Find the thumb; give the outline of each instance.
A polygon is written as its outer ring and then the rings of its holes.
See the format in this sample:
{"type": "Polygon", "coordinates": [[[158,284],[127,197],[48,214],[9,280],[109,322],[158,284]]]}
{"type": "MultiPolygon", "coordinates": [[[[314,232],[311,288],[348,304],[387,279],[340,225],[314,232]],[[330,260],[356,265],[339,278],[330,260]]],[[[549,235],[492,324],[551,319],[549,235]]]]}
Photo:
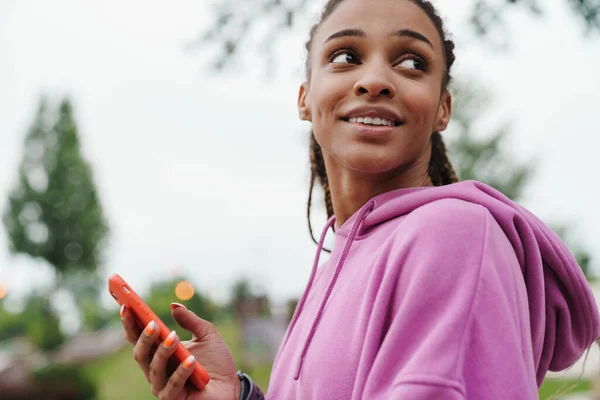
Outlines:
{"type": "Polygon", "coordinates": [[[217,332],[213,324],[208,321],[202,319],[182,305],[177,303],[172,303],[171,306],[173,316],[178,325],[184,329],[192,333],[194,337],[200,340],[204,340],[208,336],[210,336],[217,332]]]}

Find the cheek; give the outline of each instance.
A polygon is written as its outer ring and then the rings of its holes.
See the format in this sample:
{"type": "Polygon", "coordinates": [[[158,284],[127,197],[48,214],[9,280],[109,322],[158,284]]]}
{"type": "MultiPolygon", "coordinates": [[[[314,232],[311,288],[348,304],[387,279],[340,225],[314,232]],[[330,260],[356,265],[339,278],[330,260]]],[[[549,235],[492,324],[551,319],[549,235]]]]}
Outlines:
{"type": "Polygon", "coordinates": [[[422,82],[413,82],[409,85],[405,85],[402,93],[404,98],[403,102],[409,112],[408,117],[412,120],[411,122],[416,126],[431,129],[438,109],[439,98],[439,94],[437,90],[432,88],[432,85],[427,85],[422,82]]]}
{"type": "Polygon", "coordinates": [[[348,85],[345,81],[330,79],[321,79],[317,76],[311,83],[311,101],[312,125],[313,131],[317,140],[321,146],[326,148],[334,132],[334,125],[340,122],[338,118],[340,113],[339,106],[342,101],[346,96],[349,90],[351,91],[352,85],[348,89],[348,85]]]}
{"type": "Polygon", "coordinates": [[[337,116],[336,112],[339,102],[343,96],[343,92],[340,90],[339,86],[327,81],[322,81],[312,89],[312,99],[311,110],[315,119],[317,123],[327,121],[332,118],[337,116]]]}

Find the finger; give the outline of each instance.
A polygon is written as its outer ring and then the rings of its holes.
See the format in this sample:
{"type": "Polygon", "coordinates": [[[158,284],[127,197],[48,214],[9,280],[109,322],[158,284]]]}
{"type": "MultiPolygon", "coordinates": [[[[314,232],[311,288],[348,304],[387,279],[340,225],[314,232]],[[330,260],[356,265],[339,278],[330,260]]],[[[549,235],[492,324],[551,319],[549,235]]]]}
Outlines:
{"type": "Polygon", "coordinates": [[[156,322],[151,321],[140,336],[134,348],[133,354],[135,360],[144,373],[148,381],[150,382],[149,370],[149,366],[152,359],[152,348],[156,339],[158,338],[159,332],[156,322]]]}
{"type": "Polygon", "coordinates": [[[149,365],[149,375],[153,390],[160,392],[165,386],[167,382],[167,363],[170,357],[175,351],[179,341],[179,340],[174,330],[167,337],[163,343],[159,345],[149,365]]]}
{"type": "Polygon", "coordinates": [[[123,305],[120,312],[122,323],[125,329],[125,334],[126,340],[130,342],[131,344],[136,345],[137,341],[140,336],[142,331],[132,310],[127,307],[123,305]]]}
{"type": "Polygon", "coordinates": [[[159,399],[166,400],[178,398],[179,396],[185,388],[185,384],[187,380],[191,375],[195,369],[196,363],[195,357],[191,355],[182,363],[179,366],[172,375],[164,389],[160,392],[159,399]]]}
{"type": "Polygon", "coordinates": [[[194,337],[201,340],[208,336],[218,334],[213,324],[200,318],[194,313],[188,310],[183,306],[176,303],[171,304],[172,314],[177,323],[184,329],[192,333],[194,337]]]}

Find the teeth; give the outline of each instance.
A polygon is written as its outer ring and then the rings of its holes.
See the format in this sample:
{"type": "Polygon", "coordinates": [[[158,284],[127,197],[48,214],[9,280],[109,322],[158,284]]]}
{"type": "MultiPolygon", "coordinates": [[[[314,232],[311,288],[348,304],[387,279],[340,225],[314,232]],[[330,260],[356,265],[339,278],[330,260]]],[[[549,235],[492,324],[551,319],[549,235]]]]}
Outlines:
{"type": "Polygon", "coordinates": [[[394,126],[395,124],[391,121],[387,120],[383,118],[375,117],[357,117],[355,118],[350,118],[349,121],[351,123],[358,123],[370,125],[381,126],[379,125],[386,126],[394,126]]]}

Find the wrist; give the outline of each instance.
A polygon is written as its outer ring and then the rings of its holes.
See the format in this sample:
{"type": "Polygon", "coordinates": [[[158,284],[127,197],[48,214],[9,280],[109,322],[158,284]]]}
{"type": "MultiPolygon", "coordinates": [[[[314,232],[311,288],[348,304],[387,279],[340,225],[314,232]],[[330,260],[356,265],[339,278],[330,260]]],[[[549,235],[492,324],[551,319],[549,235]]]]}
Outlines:
{"type": "Polygon", "coordinates": [[[249,393],[250,389],[249,380],[248,382],[247,375],[242,372],[240,369],[238,372],[237,370],[237,377],[236,396],[235,400],[245,400],[249,393]]]}
{"type": "Polygon", "coordinates": [[[260,389],[253,381],[249,376],[241,371],[238,371],[237,374],[239,378],[240,384],[240,388],[238,400],[263,400],[265,399],[264,395],[260,389]]]}
{"type": "Polygon", "coordinates": [[[237,375],[235,380],[234,387],[234,400],[238,400],[241,398],[243,387],[242,381],[240,380],[239,375],[237,375]]]}

